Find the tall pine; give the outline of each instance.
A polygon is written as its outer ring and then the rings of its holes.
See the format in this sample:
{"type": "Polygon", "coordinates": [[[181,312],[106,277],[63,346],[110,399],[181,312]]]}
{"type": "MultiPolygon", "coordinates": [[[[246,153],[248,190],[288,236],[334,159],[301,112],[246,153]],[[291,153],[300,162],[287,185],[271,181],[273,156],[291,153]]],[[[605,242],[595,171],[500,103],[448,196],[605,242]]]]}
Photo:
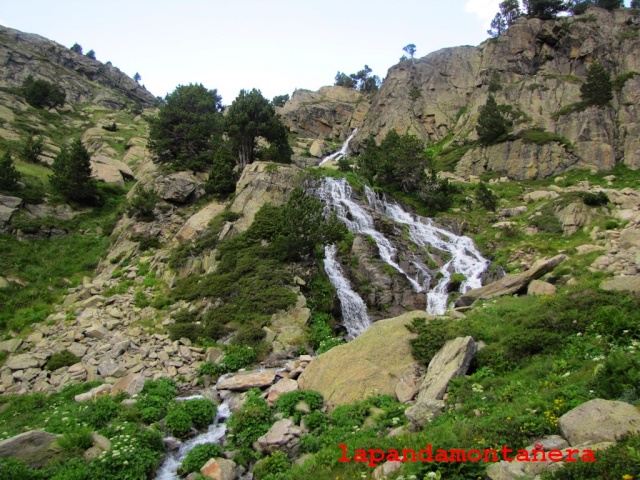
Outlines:
{"type": "Polygon", "coordinates": [[[580,88],[582,100],[589,105],[606,106],[613,98],[612,83],[609,73],[604,69],[600,63],[596,61],[589,66],[586,81],[580,88]]]}
{"type": "Polygon", "coordinates": [[[486,104],[480,109],[476,130],[481,144],[487,145],[491,144],[501,136],[507,132],[507,122],[499,111],[497,103],[493,95],[489,95],[486,104]]]}
{"type": "Polygon", "coordinates": [[[10,192],[17,190],[18,186],[18,182],[20,179],[20,174],[16,169],[11,156],[9,152],[6,152],[4,156],[0,160],[0,190],[10,192]]]}
{"type": "Polygon", "coordinates": [[[96,197],[97,191],[95,180],[91,178],[90,154],[77,138],[70,147],[65,147],[56,157],[52,166],[53,173],[50,178],[50,184],[55,191],[67,199],[79,202],[90,202],[96,197]]]}

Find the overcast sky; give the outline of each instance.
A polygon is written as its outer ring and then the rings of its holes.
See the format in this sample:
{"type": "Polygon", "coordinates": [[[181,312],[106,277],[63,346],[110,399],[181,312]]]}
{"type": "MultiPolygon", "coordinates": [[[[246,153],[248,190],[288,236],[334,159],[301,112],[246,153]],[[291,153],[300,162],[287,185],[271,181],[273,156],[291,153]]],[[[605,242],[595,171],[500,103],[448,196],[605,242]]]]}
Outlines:
{"type": "Polygon", "coordinates": [[[87,51],[94,48],[98,61],[110,61],[131,77],[138,71],[142,77],[141,83],[156,96],[164,96],[180,84],[201,83],[208,88],[217,88],[225,104],[230,104],[241,89],[259,88],[268,99],[279,94],[292,93],[295,88],[313,89],[332,84],[337,71],[353,74],[367,63],[381,79],[403,54],[402,47],[410,43],[417,45],[417,58],[444,47],[463,45],[477,45],[487,38],[486,30],[498,9],[499,0],[450,0],[445,2],[428,0],[294,0],[119,0],[99,1],[3,0],[0,9],[0,24],[23,31],[38,34],[68,47],[77,42],[87,51]]]}

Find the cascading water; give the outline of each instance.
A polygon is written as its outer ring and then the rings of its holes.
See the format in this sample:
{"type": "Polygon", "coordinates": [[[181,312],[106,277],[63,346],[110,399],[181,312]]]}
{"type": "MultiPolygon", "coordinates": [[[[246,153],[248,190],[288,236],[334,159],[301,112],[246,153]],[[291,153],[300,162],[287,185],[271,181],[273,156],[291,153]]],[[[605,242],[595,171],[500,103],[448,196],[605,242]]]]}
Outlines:
{"type": "Polygon", "coordinates": [[[466,277],[460,288],[461,293],[481,286],[480,276],[485,270],[488,263],[477,250],[470,238],[456,235],[434,225],[432,221],[407,212],[398,204],[389,202],[384,198],[380,198],[369,188],[365,186],[365,194],[370,208],[397,224],[407,226],[410,240],[417,246],[425,248],[432,247],[450,255],[450,260],[439,269],[439,280],[435,288],[429,290],[432,275],[422,259],[415,255],[410,263],[418,274],[405,271],[396,260],[397,250],[392,241],[375,229],[373,217],[366,209],[353,199],[353,190],[344,179],[326,178],[322,186],[314,192],[325,204],[328,209],[333,209],[339,218],[352,233],[366,235],[373,238],[378,248],[381,259],[405,276],[416,292],[427,292],[427,310],[430,314],[439,315],[447,310],[448,289],[452,273],[460,273],[466,277]]]}
{"type": "Polygon", "coordinates": [[[417,245],[423,247],[432,247],[448,253],[452,258],[439,270],[441,278],[437,286],[427,294],[427,309],[430,314],[441,314],[446,311],[448,294],[447,290],[451,277],[451,268],[457,273],[463,274],[466,278],[460,286],[460,293],[466,293],[468,290],[481,287],[481,275],[486,269],[489,263],[479,252],[469,237],[456,235],[434,225],[432,221],[407,212],[398,203],[389,203],[385,198],[379,199],[373,190],[365,186],[365,192],[370,205],[377,211],[385,215],[396,223],[407,225],[411,240],[417,245]]]}
{"type": "MultiPolygon", "coordinates": [[[[218,410],[215,420],[209,427],[207,431],[197,436],[182,444],[177,451],[167,454],[163,463],[157,472],[155,480],[179,480],[180,478],[177,471],[185,456],[196,446],[208,443],[220,443],[224,437],[226,431],[226,427],[223,420],[229,417],[231,412],[226,402],[218,406],[218,410]]],[[[197,398],[204,398],[199,395],[189,397],[179,398],[175,399],[179,401],[197,398]]]]}
{"type": "Polygon", "coordinates": [[[333,153],[323,158],[319,165],[320,166],[329,161],[337,161],[347,155],[349,142],[353,139],[358,129],[356,128],[346,140],[339,151],[333,153]]]}
{"type": "Polygon", "coordinates": [[[325,247],[325,257],[324,264],[325,270],[332,284],[336,289],[342,308],[343,324],[347,330],[349,338],[355,338],[369,327],[371,323],[366,310],[366,305],[360,296],[352,290],[348,280],[344,276],[339,264],[336,259],[337,249],[335,245],[329,245],[325,247]]]}

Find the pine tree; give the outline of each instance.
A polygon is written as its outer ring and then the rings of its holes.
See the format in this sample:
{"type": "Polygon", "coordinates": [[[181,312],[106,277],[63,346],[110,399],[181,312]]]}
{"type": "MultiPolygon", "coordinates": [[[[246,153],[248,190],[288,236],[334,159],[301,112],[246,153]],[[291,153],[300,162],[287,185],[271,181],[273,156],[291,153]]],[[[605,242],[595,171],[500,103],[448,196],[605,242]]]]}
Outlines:
{"type": "Polygon", "coordinates": [[[63,148],[54,160],[52,167],[53,173],[50,177],[50,184],[55,191],[67,199],[80,202],[87,202],[93,200],[97,194],[97,190],[95,182],[91,177],[90,155],[79,139],[73,142],[71,146],[63,148]]]}
{"type": "Polygon", "coordinates": [[[20,174],[16,169],[11,156],[9,152],[6,152],[4,156],[0,160],[0,190],[10,192],[17,190],[18,186],[18,182],[20,179],[20,174]]]}
{"type": "Polygon", "coordinates": [[[612,85],[609,73],[604,69],[600,63],[596,61],[590,65],[588,69],[586,82],[580,88],[582,100],[589,105],[593,105],[604,106],[610,102],[613,98],[612,85]]]}
{"type": "Polygon", "coordinates": [[[493,95],[489,95],[487,102],[483,108],[479,111],[478,124],[476,127],[480,142],[485,145],[491,144],[494,141],[507,132],[507,124],[504,118],[500,112],[497,104],[493,95]]]}
{"type": "Polygon", "coordinates": [[[206,192],[224,198],[235,191],[238,175],[234,168],[236,164],[236,157],[224,146],[220,146],[217,150],[213,159],[212,167],[209,176],[205,185],[206,192]]]}
{"type": "Polygon", "coordinates": [[[75,44],[71,47],[70,46],[70,50],[81,55],[83,54],[83,50],[82,46],[77,43],[73,43],[75,44]]]}

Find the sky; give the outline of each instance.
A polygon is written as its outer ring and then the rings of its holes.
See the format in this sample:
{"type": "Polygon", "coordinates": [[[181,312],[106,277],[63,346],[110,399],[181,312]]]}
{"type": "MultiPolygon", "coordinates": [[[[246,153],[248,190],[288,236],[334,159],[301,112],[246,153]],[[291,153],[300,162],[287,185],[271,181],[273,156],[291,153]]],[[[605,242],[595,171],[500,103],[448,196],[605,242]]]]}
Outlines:
{"type": "Polygon", "coordinates": [[[404,53],[402,48],[411,42],[417,46],[416,58],[442,48],[460,45],[477,45],[488,38],[486,31],[498,8],[499,0],[450,0],[445,2],[432,0],[232,0],[66,0],[59,2],[48,0],[2,0],[0,7],[0,25],[31,33],[35,33],[69,47],[77,42],[87,51],[94,50],[99,61],[109,61],[131,77],[138,71],[142,82],[153,95],[163,97],[181,84],[200,83],[222,95],[224,104],[230,104],[241,89],[259,88],[267,98],[301,89],[315,90],[324,85],[332,85],[337,72],[354,73],[368,64],[381,79],[404,53]]]}

